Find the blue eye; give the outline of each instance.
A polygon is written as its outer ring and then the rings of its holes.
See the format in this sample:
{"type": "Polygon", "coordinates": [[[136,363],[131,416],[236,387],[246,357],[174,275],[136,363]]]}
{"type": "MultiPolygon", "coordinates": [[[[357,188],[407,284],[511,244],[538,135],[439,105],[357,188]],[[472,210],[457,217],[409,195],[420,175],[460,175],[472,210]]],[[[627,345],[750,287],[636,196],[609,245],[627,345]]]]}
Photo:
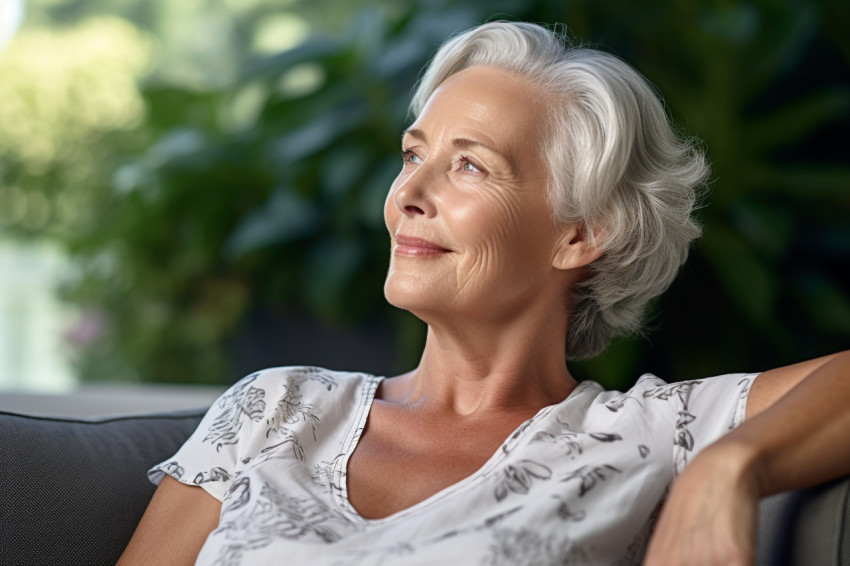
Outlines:
{"type": "Polygon", "coordinates": [[[420,163],[423,161],[413,151],[409,150],[402,150],[401,153],[402,160],[404,164],[413,163],[420,163]]]}
{"type": "Polygon", "coordinates": [[[477,167],[466,158],[462,158],[462,163],[460,169],[465,172],[482,172],[482,170],[477,167]]]}

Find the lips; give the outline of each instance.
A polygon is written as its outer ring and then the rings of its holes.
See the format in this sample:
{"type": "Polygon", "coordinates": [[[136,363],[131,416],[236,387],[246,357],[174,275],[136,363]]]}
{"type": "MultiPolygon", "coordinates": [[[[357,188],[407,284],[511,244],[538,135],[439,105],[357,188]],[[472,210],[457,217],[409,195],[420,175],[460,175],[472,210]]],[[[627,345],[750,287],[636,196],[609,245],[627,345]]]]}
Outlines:
{"type": "Polygon", "coordinates": [[[402,235],[396,235],[395,240],[396,245],[393,250],[396,255],[408,257],[422,257],[439,255],[452,252],[452,250],[443,247],[433,242],[421,238],[402,235]]]}

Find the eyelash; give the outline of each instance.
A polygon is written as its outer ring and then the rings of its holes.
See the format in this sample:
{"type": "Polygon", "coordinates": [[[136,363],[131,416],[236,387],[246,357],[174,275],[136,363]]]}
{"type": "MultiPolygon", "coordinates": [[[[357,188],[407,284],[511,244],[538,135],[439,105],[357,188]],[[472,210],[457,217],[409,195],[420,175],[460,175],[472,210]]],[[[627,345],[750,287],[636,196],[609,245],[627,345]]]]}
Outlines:
{"type": "Polygon", "coordinates": [[[473,173],[484,172],[484,169],[466,155],[460,155],[460,159],[462,163],[468,163],[476,169],[479,170],[474,172],[470,171],[466,171],[464,172],[473,173]]]}
{"type": "MultiPolygon", "coordinates": [[[[485,171],[483,168],[466,155],[461,154],[460,157],[461,164],[467,163],[479,171],[462,171],[468,173],[484,173],[485,171]]],[[[412,150],[406,149],[408,150],[402,149],[400,152],[400,156],[403,163],[405,165],[409,163],[408,158],[412,155],[417,155],[412,150]]]]}
{"type": "Polygon", "coordinates": [[[407,160],[410,155],[417,155],[412,150],[406,149],[408,150],[402,149],[400,152],[400,156],[403,163],[406,164],[409,162],[407,160]]]}

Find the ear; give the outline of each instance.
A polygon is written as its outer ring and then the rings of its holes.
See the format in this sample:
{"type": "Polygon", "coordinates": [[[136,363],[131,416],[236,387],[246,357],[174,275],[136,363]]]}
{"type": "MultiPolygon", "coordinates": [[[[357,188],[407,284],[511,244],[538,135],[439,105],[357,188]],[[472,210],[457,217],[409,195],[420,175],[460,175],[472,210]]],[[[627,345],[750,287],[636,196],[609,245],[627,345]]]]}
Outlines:
{"type": "Polygon", "coordinates": [[[557,269],[564,270],[580,268],[593,262],[603,254],[604,250],[592,241],[589,231],[584,223],[567,224],[563,229],[555,244],[552,265],[557,269]]]}

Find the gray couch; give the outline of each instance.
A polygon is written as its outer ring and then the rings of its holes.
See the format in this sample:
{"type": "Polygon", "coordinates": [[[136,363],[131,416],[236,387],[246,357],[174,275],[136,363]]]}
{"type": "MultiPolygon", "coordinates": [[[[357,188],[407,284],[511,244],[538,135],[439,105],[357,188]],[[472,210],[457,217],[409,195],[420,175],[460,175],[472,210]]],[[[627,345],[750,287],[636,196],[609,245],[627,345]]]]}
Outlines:
{"type": "Polygon", "coordinates": [[[114,565],[130,538],[154,490],[145,475],[148,468],[172,455],[197,426],[205,410],[181,413],[92,420],[24,416],[0,411],[0,566],[30,565],[47,566],[96,565],[114,565]]]}
{"type": "MultiPolygon", "coordinates": [[[[154,490],[145,473],[150,466],[171,456],[198,424],[205,410],[175,413],[91,420],[27,416],[0,411],[0,564],[5,566],[28,565],[111,565],[116,562],[140,518],[154,490]]],[[[760,510],[758,565],[795,566],[850,566],[850,477],[815,488],[776,496],[763,500],[760,510]]]]}

